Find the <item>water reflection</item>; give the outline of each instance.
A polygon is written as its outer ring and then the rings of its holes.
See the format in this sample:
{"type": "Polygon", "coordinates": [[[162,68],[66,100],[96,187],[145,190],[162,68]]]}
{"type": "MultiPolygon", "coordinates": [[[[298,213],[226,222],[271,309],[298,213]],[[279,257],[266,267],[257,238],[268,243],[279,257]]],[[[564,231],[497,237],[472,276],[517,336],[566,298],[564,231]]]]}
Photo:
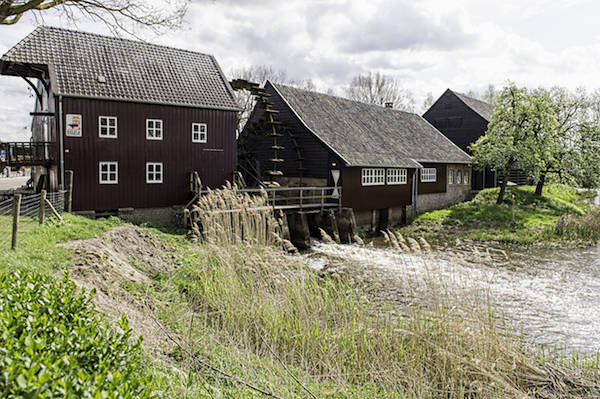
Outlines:
{"type": "Polygon", "coordinates": [[[316,242],[312,252],[304,256],[314,268],[335,268],[359,277],[374,289],[380,290],[391,300],[396,300],[400,303],[419,300],[419,293],[426,280],[436,279],[456,295],[469,295],[475,292],[485,292],[494,306],[502,312],[517,331],[522,331],[527,342],[557,347],[571,351],[594,353],[600,351],[600,247],[570,249],[514,248],[498,246],[482,246],[469,243],[461,243],[457,245],[435,245],[432,254],[406,254],[387,248],[350,245],[339,245],[316,242]]]}

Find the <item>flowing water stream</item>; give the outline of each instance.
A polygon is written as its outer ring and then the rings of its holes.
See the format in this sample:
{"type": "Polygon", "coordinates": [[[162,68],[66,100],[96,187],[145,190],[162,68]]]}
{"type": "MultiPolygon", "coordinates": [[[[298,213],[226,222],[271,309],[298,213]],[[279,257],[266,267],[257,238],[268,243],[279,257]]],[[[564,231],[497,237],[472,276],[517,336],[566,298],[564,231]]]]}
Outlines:
{"type": "Polygon", "coordinates": [[[600,351],[600,246],[587,248],[559,249],[488,246],[476,245],[472,243],[459,243],[451,245],[434,245],[433,252],[420,254],[404,253],[379,245],[372,246],[342,245],[315,242],[312,251],[305,256],[311,266],[315,268],[358,276],[369,290],[376,290],[388,301],[396,301],[401,307],[409,302],[418,302],[427,281],[442,284],[447,292],[458,297],[471,297],[475,292],[488,299],[495,309],[501,312],[516,332],[522,332],[526,341],[532,344],[541,344],[573,352],[595,354],[600,351]]]}

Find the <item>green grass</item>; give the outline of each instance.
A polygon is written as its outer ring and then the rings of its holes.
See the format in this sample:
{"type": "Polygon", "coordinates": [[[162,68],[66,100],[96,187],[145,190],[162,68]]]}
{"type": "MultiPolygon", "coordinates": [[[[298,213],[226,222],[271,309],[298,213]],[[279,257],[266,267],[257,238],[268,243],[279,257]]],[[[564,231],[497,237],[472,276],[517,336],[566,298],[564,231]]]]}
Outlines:
{"type": "MultiPolygon", "coordinates": [[[[309,398],[309,394],[292,378],[291,373],[319,398],[481,398],[522,397],[536,388],[531,382],[540,383],[546,393],[569,395],[567,390],[592,380],[592,393],[597,393],[597,362],[586,358],[564,366],[555,366],[572,379],[563,388],[552,380],[564,378],[544,366],[557,357],[547,353],[540,356],[509,336],[488,311],[474,309],[471,303],[460,312],[458,299],[438,291],[430,300],[432,308],[410,308],[405,317],[396,317],[380,302],[373,301],[347,278],[321,278],[296,259],[285,257],[276,248],[255,246],[210,246],[191,243],[185,231],[158,225],[143,225],[154,237],[149,238],[151,245],[168,244],[162,247],[179,267],[152,274],[150,285],[127,281],[117,283],[127,299],[161,321],[169,333],[181,339],[184,349],[174,346],[163,360],[147,358],[145,373],[150,374],[155,397],[218,398],[263,398],[261,394],[201,365],[200,360],[283,398],[309,398]]],[[[0,253],[8,262],[0,271],[5,273],[18,268],[29,270],[39,267],[48,274],[69,265],[71,253],[57,244],[70,240],[94,237],[123,222],[116,219],[92,220],[67,215],[65,224],[49,223],[23,232],[20,249],[14,252],[7,250],[0,253]]]]}
{"type": "MultiPolygon", "coordinates": [[[[427,212],[416,217],[410,225],[400,229],[401,233],[410,235],[417,234],[433,240],[451,237],[481,241],[497,241],[511,243],[525,244],[562,241],[574,238],[557,233],[555,228],[560,217],[567,214],[579,218],[590,212],[590,203],[594,193],[586,191],[578,191],[565,185],[550,185],[545,188],[542,197],[535,195],[535,187],[531,186],[508,187],[503,204],[497,205],[496,200],[500,188],[481,190],[473,200],[444,209],[427,212]]],[[[588,236],[580,236],[579,239],[585,240],[588,236]]]]}
{"type": "Polygon", "coordinates": [[[19,230],[17,250],[12,251],[10,247],[10,242],[12,219],[4,216],[0,217],[0,232],[3,238],[0,242],[0,272],[8,272],[14,270],[31,270],[43,273],[50,273],[56,269],[65,267],[72,250],[56,244],[96,237],[116,226],[122,224],[121,220],[117,218],[100,219],[94,220],[74,215],[64,214],[62,223],[55,219],[50,219],[41,227],[35,219],[27,218],[21,218],[19,230]]]}

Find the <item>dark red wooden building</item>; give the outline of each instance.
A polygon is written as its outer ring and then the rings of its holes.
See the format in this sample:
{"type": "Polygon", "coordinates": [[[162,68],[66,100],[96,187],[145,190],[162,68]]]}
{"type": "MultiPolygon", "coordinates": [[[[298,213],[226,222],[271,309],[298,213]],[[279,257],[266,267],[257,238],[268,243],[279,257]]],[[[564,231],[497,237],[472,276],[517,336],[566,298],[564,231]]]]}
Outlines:
{"type": "MultiPolygon", "coordinates": [[[[447,89],[437,101],[422,116],[465,152],[470,153],[469,146],[486,133],[488,124],[492,117],[494,110],[494,105],[447,89]]],[[[502,176],[487,168],[481,171],[474,168],[472,175],[472,189],[479,190],[486,188],[495,187],[502,182],[502,176]]],[[[517,169],[513,169],[508,179],[514,183],[519,184],[527,184],[529,180],[525,174],[517,169]]]]}
{"type": "Polygon", "coordinates": [[[136,41],[49,27],[39,27],[16,45],[0,59],[0,74],[25,77],[38,93],[32,126],[32,141],[53,143],[48,150],[55,164],[35,174],[47,173],[51,187],[61,187],[64,183],[64,170],[72,170],[74,174],[73,209],[77,211],[113,211],[124,208],[135,209],[162,208],[185,204],[191,199],[190,174],[197,171],[204,186],[217,187],[232,179],[236,166],[236,135],[238,108],[232,89],[214,57],[209,55],[136,41]],[[38,79],[38,85],[31,84],[30,78],[38,79]]]}
{"type": "Polygon", "coordinates": [[[259,106],[255,108],[241,134],[239,142],[240,164],[250,178],[271,179],[266,175],[273,167],[273,146],[277,148],[278,167],[282,175],[278,179],[282,185],[331,186],[335,184],[334,176],[339,175],[338,183],[342,189],[342,201],[344,206],[353,208],[359,224],[365,226],[384,220],[395,223],[414,213],[464,200],[470,191],[470,183],[462,179],[463,173],[470,175],[470,157],[419,115],[278,84],[266,82],[264,89],[272,106],[274,117],[281,133],[274,146],[272,137],[265,133],[265,110],[259,106]],[[461,180],[449,180],[449,171],[456,177],[461,170],[461,180]]]}

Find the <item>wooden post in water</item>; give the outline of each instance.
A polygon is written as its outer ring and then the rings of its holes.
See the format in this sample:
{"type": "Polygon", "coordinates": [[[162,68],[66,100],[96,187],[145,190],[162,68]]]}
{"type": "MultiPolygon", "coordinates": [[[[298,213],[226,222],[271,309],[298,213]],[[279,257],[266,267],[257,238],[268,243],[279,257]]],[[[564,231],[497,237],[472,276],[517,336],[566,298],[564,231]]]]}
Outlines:
{"type": "Polygon", "coordinates": [[[42,190],[40,194],[39,213],[39,223],[40,225],[44,223],[45,217],[45,207],[46,197],[47,193],[46,190],[42,190]]]}
{"type": "Polygon", "coordinates": [[[21,198],[21,194],[16,194],[13,198],[13,217],[12,238],[12,242],[11,247],[13,250],[17,248],[18,234],[19,220],[20,212],[21,198]]]}
{"type": "Polygon", "coordinates": [[[65,189],[66,187],[66,198],[65,209],[64,209],[67,213],[71,213],[72,211],[72,202],[73,180],[73,172],[72,170],[68,170],[64,173],[66,174],[65,178],[66,182],[65,189]]]}

